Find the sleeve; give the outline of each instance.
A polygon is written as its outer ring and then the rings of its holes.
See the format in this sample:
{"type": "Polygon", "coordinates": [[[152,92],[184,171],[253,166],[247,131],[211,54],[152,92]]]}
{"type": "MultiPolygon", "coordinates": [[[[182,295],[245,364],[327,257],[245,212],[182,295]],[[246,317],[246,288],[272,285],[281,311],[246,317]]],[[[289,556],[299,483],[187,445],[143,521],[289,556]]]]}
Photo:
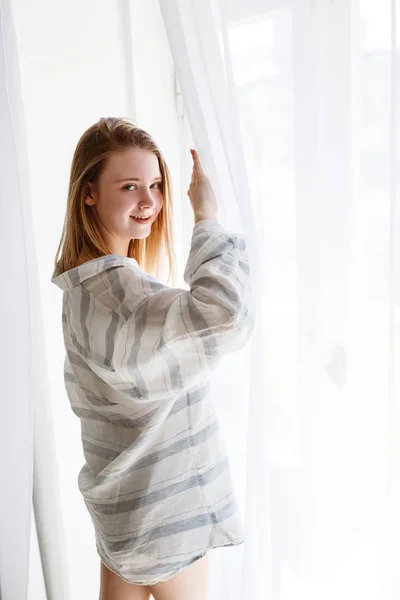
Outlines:
{"type": "Polygon", "coordinates": [[[154,279],[148,281],[148,293],[131,314],[119,333],[120,347],[124,377],[134,389],[136,400],[157,401],[177,396],[205,383],[209,377],[210,371],[216,368],[222,356],[239,349],[248,341],[254,327],[255,313],[254,303],[251,292],[250,275],[245,239],[241,234],[227,232],[219,222],[212,220],[203,220],[194,225],[189,254],[184,273],[184,279],[190,290],[154,285],[154,279]]]}

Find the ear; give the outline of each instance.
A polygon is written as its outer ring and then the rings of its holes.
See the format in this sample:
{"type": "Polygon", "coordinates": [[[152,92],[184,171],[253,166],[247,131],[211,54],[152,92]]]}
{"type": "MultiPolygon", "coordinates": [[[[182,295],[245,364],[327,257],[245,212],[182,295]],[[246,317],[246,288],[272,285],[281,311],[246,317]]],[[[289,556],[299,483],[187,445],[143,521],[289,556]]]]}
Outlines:
{"type": "Polygon", "coordinates": [[[94,188],[92,183],[88,181],[85,185],[84,192],[84,199],[86,204],[89,205],[93,205],[95,204],[94,193],[94,188]]]}

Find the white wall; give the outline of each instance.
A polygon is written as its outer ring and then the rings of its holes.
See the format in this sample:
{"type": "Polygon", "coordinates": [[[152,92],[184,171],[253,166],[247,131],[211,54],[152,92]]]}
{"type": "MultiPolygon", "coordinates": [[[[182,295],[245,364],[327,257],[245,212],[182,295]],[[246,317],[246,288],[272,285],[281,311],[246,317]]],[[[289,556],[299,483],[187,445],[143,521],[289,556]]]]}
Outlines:
{"type": "MultiPolygon", "coordinates": [[[[180,270],[186,256],[185,250],[191,233],[192,219],[186,192],[190,178],[190,150],[182,157],[179,144],[184,144],[175,105],[174,70],[157,0],[108,1],[104,0],[71,0],[67,3],[44,0],[13,0],[13,10],[19,50],[22,90],[27,129],[34,225],[45,325],[46,355],[43,360],[47,363],[52,428],[54,436],[65,543],[61,550],[68,586],[67,598],[97,599],[99,582],[99,559],[96,555],[92,525],[77,486],[77,476],[84,460],[80,440],[80,422],[70,409],[63,382],[63,365],[65,352],[62,341],[61,320],[61,292],[50,280],[64,217],[70,165],[75,146],[82,132],[101,116],[135,116],[134,100],[136,105],[136,123],[150,132],[159,144],[171,169],[177,208],[177,231],[184,227],[183,244],[177,243],[178,266],[180,270]],[[182,197],[186,203],[182,212],[180,204],[182,197]],[[132,31],[132,44],[127,36],[132,31]],[[181,171],[185,179],[181,186],[181,171]]],[[[30,589],[30,600],[39,600],[38,586],[30,589]]],[[[39,569],[39,563],[35,558],[31,568],[39,569]]],[[[31,573],[31,582],[39,578],[31,573]]]]}

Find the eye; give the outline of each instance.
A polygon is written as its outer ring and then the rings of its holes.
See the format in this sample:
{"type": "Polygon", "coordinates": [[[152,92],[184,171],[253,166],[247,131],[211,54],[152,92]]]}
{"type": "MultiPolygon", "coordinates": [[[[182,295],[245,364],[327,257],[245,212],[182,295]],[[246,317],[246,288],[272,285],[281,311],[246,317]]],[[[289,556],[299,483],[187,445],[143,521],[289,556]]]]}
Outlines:
{"type": "MultiPolygon", "coordinates": [[[[134,188],[135,190],[134,184],[128,184],[122,187],[124,188],[121,188],[128,191],[132,191],[128,189],[130,188],[134,188]]],[[[161,180],[160,182],[154,182],[156,183],[152,184],[152,188],[154,186],[158,186],[158,188],[161,188],[162,184],[161,180]]]]}

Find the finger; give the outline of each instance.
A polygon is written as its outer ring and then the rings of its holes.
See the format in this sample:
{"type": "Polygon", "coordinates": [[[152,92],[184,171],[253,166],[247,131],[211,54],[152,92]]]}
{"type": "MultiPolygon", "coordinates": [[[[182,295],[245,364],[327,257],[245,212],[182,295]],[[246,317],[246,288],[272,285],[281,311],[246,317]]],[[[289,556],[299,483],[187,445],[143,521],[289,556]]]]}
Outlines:
{"type": "Polygon", "coordinates": [[[205,170],[203,166],[198,153],[195,149],[191,149],[192,156],[193,158],[194,168],[196,172],[200,174],[201,173],[205,174],[205,170]]]}
{"type": "Polygon", "coordinates": [[[198,153],[195,149],[191,149],[192,159],[193,157],[193,162],[195,170],[201,170],[202,168],[202,166],[200,158],[198,153]]]}

